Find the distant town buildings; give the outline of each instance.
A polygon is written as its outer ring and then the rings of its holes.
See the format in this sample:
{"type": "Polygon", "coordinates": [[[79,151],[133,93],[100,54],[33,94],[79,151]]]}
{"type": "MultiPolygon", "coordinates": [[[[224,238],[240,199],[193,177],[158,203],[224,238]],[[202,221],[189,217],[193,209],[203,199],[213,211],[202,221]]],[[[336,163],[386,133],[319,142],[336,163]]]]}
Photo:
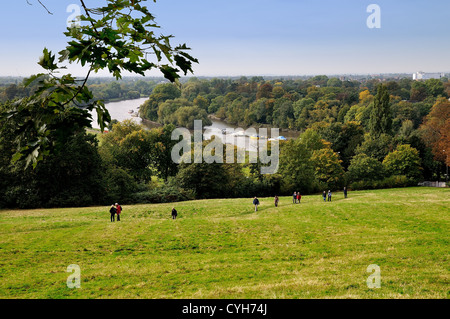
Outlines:
{"type": "Polygon", "coordinates": [[[413,73],[413,80],[422,80],[435,79],[439,79],[445,76],[444,75],[443,73],[431,73],[419,72],[415,72],[417,73],[413,73]]]}

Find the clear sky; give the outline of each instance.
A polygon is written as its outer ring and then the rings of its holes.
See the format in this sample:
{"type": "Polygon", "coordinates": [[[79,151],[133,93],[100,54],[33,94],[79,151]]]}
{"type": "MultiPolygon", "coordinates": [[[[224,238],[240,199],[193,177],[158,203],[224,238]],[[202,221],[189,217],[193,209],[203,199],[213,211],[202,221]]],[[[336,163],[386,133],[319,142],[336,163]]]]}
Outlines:
{"type": "MultiPolygon", "coordinates": [[[[156,17],[157,23],[162,26],[161,33],[174,35],[173,44],[185,43],[194,50],[190,52],[201,62],[194,66],[194,76],[274,75],[354,74],[409,73],[418,71],[433,72],[450,72],[450,0],[222,0],[159,0],[146,2],[150,10],[156,17]],[[370,4],[377,4],[381,9],[381,29],[368,29],[366,22],[370,14],[366,10],[370,4]]],[[[56,53],[65,47],[66,41],[64,34],[66,21],[70,14],[66,10],[69,4],[79,4],[78,0],[41,0],[54,15],[49,15],[39,4],[37,0],[23,0],[3,1],[0,14],[0,75],[25,76],[42,71],[36,63],[45,46],[56,53]]],[[[85,0],[88,7],[105,2],[100,0],[85,0]]],[[[80,68],[72,68],[73,73],[82,75],[80,68]]],[[[160,75],[152,72],[148,75],[160,75]]]]}

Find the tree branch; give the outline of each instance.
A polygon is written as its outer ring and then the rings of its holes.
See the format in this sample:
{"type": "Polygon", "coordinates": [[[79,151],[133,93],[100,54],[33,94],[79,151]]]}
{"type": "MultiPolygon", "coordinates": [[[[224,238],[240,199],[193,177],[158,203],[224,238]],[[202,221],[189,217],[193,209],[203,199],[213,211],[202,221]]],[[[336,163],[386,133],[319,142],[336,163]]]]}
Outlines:
{"type": "Polygon", "coordinates": [[[78,90],[71,99],[66,102],[62,104],[63,106],[67,105],[73,101],[75,100],[75,99],[80,93],[86,84],[89,78],[91,72],[93,68],[92,65],[91,66],[82,84],[79,88],[78,90]]]}
{"type": "Polygon", "coordinates": [[[90,20],[90,22],[93,28],[97,35],[97,36],[101,36],[100,35],[94,24],[87,8],[83,0],[80,0],[80,2],[83,8],[86,13],[87,16],[90,20]]]}
{"type": "MultiPolygon", "coordinates": [[[[38,1],[38,3],[46,10],[48,14],[53,15],[53,13],[49,11],[45,5],[39,0],[38,1]]],[[[29,5],[31,5],[33,4],[28,1],[30,0],[26,0],[29,5]]]]}

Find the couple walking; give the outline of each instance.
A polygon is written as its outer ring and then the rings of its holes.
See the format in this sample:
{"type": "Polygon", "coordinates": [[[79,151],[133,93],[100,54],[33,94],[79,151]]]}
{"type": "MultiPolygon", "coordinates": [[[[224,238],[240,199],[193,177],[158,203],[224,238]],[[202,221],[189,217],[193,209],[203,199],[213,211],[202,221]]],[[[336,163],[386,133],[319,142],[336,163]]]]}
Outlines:
{"type": "Polygon", "coordinates": [[[115,216],[117,213],[117,221],[120,221],[120,216],[122,209],[122,207],[117,203],[114,204],[116,205],[111,205],[110,212],[111,218],[111,222],[114,222],[115,220],[115,216]]]}

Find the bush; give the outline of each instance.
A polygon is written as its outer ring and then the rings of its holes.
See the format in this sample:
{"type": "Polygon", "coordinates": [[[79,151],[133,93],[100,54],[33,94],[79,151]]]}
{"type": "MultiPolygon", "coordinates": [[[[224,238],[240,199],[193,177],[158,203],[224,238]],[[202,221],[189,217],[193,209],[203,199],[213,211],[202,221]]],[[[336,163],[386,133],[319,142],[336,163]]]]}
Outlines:
{"type": "Polygon", "coordinates": [[[280,191],[281,185],[282,176],[278,174],[274,174],[272,175],[263,175],[261,179],[254,178],[256,179],[249,178],[242,184],[242,188],[241,193],[239,197],[255,197],[253,196],[262,197],[266,197],[278,195],[281,195],[280,191]]]}
{"type": "Polygon", "coordinates": [[[34,208],[44,206],[39,195],[34,189],[28,186],[24,185],[20,185],[18,186],[13,186],[8,188],[4,195],[4,207],[24,209],[34,208]]]}
{"type": "Polygon", "coordinates": [[[371,181],[382,180],[384,176],[384,168],[381,162],[362,153],[354,156],[350,162],[350,165],[348,169],[347,176],[350,181],[365,181],[369,180],[371,181]]]}
{"type": "Polygon", "coordinates": [[[421,163],[421,159],[419,155],[419,151],[407,144],[405,145],[399,145],[396,150],[388,154],[383,161],[383,166],[388,174],[393,175],[406,175],[408,178],[413,179],[417,182],[421,177],[422,173],[421,163]]]}
{"type": "Polygon", "coordinates": [[[129,91],[128,93],[127,91],[126,98],[129,99],[137,99],[141,97],[140,93],[136,91],[129,91]]]}
{"type": "Polygon", "coordinates": [[[59,193],[54,197],[49,200],[46,206],[51,207],[73,207],[88,206],[94,204],[94,201],[91,195],[82,193],[79,194],[75,193],[71,190],[67,191],[63,191],[59,193]]]}
{"type": "Polygon", "coordinates": [[[104,201],[104,204],[111,203],[120,202],[125,204],[132,202],[132,196],[135,192],[139,190],[137,184],[132,176],[127,173],[124,169],[117,167],[113,166],[108,168],[105,174],[104,179],[103,185],[106,190],[103,201],[104,201]]]}
{"type": "Polygon", "coordinates": [[[394,175],[379,181],[360,181],[352,183],[350,187],[351,190],[380,189],[391,188],[399,188],[411,186],[415,186],[416,184],[415,180],[403,175],[394,175]]]}
{"type": "Polygon", "coordinates": [[[185,190],[175,186],[164,185],[148,191],[142,191],[131,195],[130,201],[135,204],[140,203],[165,203],[183,201],[196,199],[193,192],[189,190],[185,190]]]}

